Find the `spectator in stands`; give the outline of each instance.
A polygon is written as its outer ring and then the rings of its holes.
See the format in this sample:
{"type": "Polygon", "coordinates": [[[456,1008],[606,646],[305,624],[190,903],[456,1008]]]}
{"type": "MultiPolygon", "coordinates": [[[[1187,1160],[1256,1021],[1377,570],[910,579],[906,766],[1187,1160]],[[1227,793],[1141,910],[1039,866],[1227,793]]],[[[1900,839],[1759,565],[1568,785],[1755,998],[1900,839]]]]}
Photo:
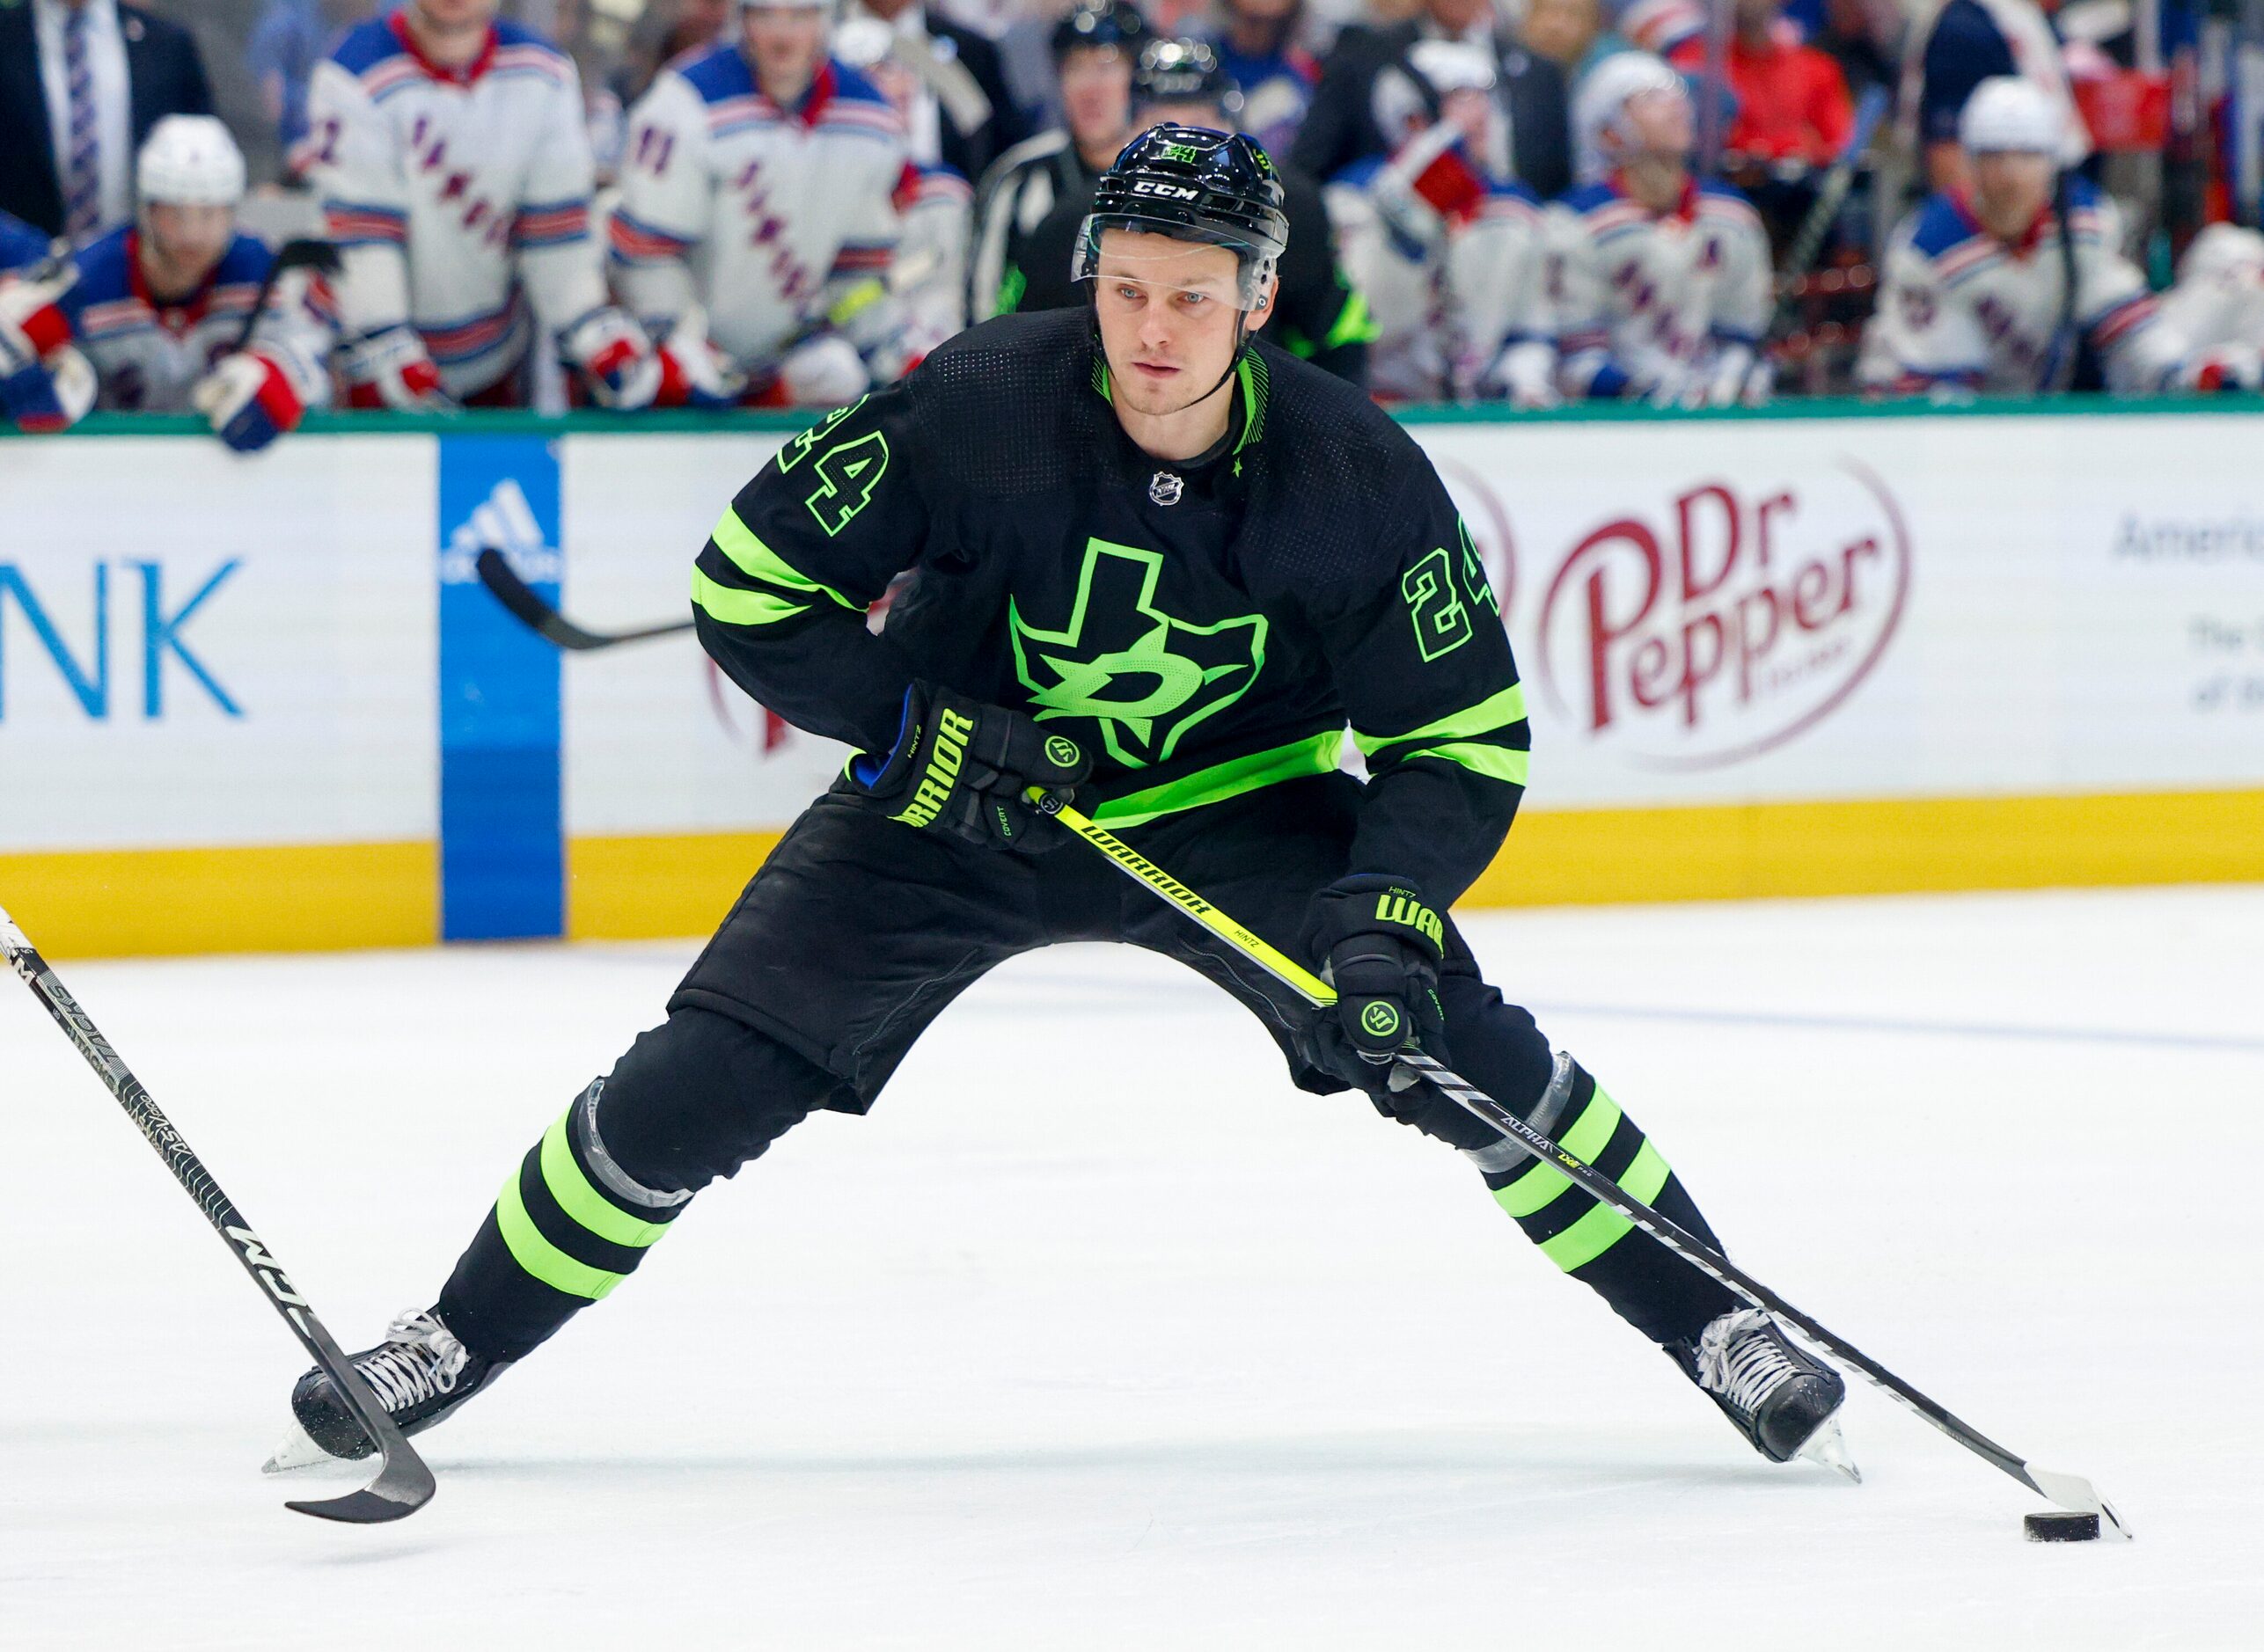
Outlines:
{"type": "MultiPolygon", "coordinates": [[[[1814,169],[1828,166],[1845,146],[1853,128],[1852,104],[1843,76],[1832,56],[1802,42],[1799,31],[1782,16],[1784,0],[1732,0],[1733,26],[1726,45],[1725,67],[1735,112],[1726,135],[1726,150],[1757,161],[1803,163],[1814,169]]],[[[1700,39],[1685,41],[1668,60],[1687,75],[1703,75],[1706,65],[1705,41],[1700,39]]]]}
{"type": "Polygon", "coordinates": [[[1572,97],[1588,71],[1605,58],[1629,48],[1626,41],[1605,24],[1601,0],[1528,0],[1523,31],[1527,48],[1556,65],[1572,97]]]}
{"type": "Polygon", "coordinates": [[[2074,103],[2058,39],[2046,11],[2032,0],[1944,0],[1928,20],[1913,30],[1913,46],[1905,57],[1901,99],[1907,137],[1923,156],[1928,182],[1937,191],[1956,191],[1969,186],[1960,137],[1960,113],[1975,89],[1986,79],[2007,76],[2033,83],[2052,106],[2061,132],[2056,158],[2063,166],[2076,166],[2090,155],[2090,140],[2074,103]]]}
{"type": "MultiPolygon", "coordinates": [[[[1375,332],[1364,296],[1338,267],[1327,209],[1317,185],[1293,168],[1277,167],[1289,231],[1287,246],[1278,265],[1279,289],[1265,325],[1272,342],[1357,385],[1366,383],[1367,353],[1375,332]]],[[[1153,40],[1144,48],[1135,72],[1130,137],[1167,122],[1225,131],[1236,129],[1238,97],[1208,41],[1153,40]]],[[[1082,305],[1089,296],[1069,279],[1092,194],[1090,185],[1062,199],[1028,239],[1018,308],[1030,310],[1082,305]]]]}
{"type": "Polygon", "coordinates": [[[725,399],[744,375],[751,398],[768,405],[841,405],[899,376],[960,325],[967,189],[953,172],[914,167],[902,116],[874,84],[829,53],[827,10],[820,0],[744,0],[739,39],[666,69],[631,113],[629,157],[610,230],[614,280],[624,301],[654,333],[669,333],[668,352],[700,401],[725,399]],[[712,371],[718,350],[729,376],[712,371]]]}
{"type": "Polygon", "coordinates": [[[846,17],[870,17],[893,32],[897,45],[871,77],[906,108],[912,158],[920,166],[947,165],[971,184],[1004,152],[1025,136],[1022,116],[1006,84],[997,49],[983,34],[942,18],[920,0],[853,0],[846,17]],[[906,83],[901,93],[885,84],[883,76],[898,76],[906,83]]]}
{"type": "Polygon", "coordinates": [[[1346,27],[1324,62],[1322,79],[1289,158],[1309,175],[1326,180],[1358,161],[1390,152],[1406,116],[1395,101],[1413,83],[1430,118],[1436,118],[1438,97],[1406,68],[1409,51],[1419,39],[1465,40],[1492,52],[1496,64],[1495,97],[1506,113],[1503,131],[1508,159],[1505,172],[1546,198],[1561,192],[1572,180],[1567,98],[1564,79],[1555,64],[1534,55],[1497,17],[1489,0],[1425,0],[1423,16],[1387,27],[1346,27]],[[1384,70],[1397,67],[1407,77],[1384,76],[1384,70]]]}
{"type": "Polygon", "coordinates": [[[82,245],[132,220],[134,156],[157,122],[170,113],[211,113],[212,101],[201,59],[187,31],[118,0],[33,0],[0,5],[0,208],[41,230],[82,245]]]}
{"type": "Polygon", "coordinates": [[[1095,0],[1065,17],[1054,28],[1051,43],[1066,128],[1040,134],[1007,151],[979,181],[976,195],[968,309],[970,321],[1019,308],[1021,273],[1030,267],[1027,241],[1062,198],[1089,194],[1095,180],[1113,161],[1131,135],[1130,103],[1133,69],[1151,32],[1144,14],[1128,0],[1095,0]]]}
{"type": "Polygon", "coordinates": [[[1305,0],[1222,0],[1218,21],[1201,36],[1215,48],[1227,79],[1241,98],[1240,126],[1279,163],[1286,159],[1318,84],[1321,65],[1301,43],[1305,21],[1305,0]]]}
{"type": "Polygon", "coordinates": [[[341,356],[349,398],[355,406],[526,406],[535,398],[535,353],[552,348],[580,376],[580,388],[607,406],[648,406],[667,381],[666,364],[633,320],[607,302],[602,252],[589,230],[594,168],[579,77],[570,59],[531,30],[495,20],[496,0],[407,0],[399,10],[352,28],[314,74],[304,169],[322,200],[326,224],[345,259],[337,289],[349,339],[341,356]]]}
{"type": "Polygon", "coordinates": [[[1857,376],[1870,389],[1961,399],[1980,393],[2049,394],[2067,388],[2081,347],[2097,352],[2109,389],[2122,394],[2256,388],[2260,377],[2256,340],[2210,347],[2194,345],[2162,313],[2140,272],[2121,254],[2120,216],[2110,200],[2060,167],[2066,132],[2063,109],[2026,77],[1997,77],[1975,87],[1960,116],[1961,171],[1971,188],[1934,194],[1898,229],[1890,245],[1877,315],[1866,331],[1857,376]]]}
{"type": "Polygon", "coordinates": [[[1600,64],[1583,87],[1575,115],[1575,140],[1583,183],[1550,210],[1548,283],[1563,391],[1572,398],[1638,398],[1662,406],[1719,406],[1764,400],[1770,377],[1759,352],[1772,300],[1769,252],[1759,218],[1743,195],[1725,184],[1697,180],[1689,169],[1696,120],[1684,80],[1654,55],[1630,52],[1600,64]]]}
{"type": "Polygon", "coordinates": [[[18,428],[37,431],[64,428],[92,407],[202,413],[228,447],[254,451],[296,427],[304,407],[326,400],[330,385],[324,363],[333,339],[327,295],[300,271],[287,272],[255,319],[253,311],[275,259],[262,242],[236,230],[233,212],[245,190],[245,161],[224,126],[212,116],[170,116],[155,126],[137,160],[138,222],[96,239],[55,274],[0,282],[0,397],[18,428]]]}
{"type": "Polygon", "coordinates": [[[1410,66],[1439,93],[1440,116],[1412,127],[1394,155],[1359,161],[1338,174],[1328,192],[1347,269],[1373,307],[1378,331],[1373,378],[1378,395],[1415,400],[1498,398],[1507,395],[1530,407],[1556,401],[1543,291],[1542,204],[1530,191],[1491,170],[1501,151],[1492,52],[1465,41],[1426,39],[1410,49],[1410,66]]]}

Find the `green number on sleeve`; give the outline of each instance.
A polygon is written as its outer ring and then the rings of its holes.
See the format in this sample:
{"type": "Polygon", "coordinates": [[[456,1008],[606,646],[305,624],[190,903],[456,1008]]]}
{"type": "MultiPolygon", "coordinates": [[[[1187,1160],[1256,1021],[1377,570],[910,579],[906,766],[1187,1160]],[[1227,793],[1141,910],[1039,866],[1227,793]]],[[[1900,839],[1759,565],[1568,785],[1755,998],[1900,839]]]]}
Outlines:
{"type": "Polygon", "coordinates": [[[807,508],[829,536],[836,536],[865,508],[890,464],[890,450],[885,436],[877,430],[828,450],[816,463],[813,471],[819,486],[807,498],[807,508]]]}
{"type": "Polygon", "coordinates": [[[1463,580],[1473,605],[1490,609],[1498,617],[1500,613],[1499,599],[1491,585],[1483,560],[1475,545],[1466,523],[1458,520],[1462,553],[1463,580]]]}
{"type": "Polygon", "coordinates": [[[831,433],[860,407],[868,398],[861,396],[856,402],[835,410],[788,441],[777,455],[777,465],[781,475],[790,473],[810,453],[815,445],[831,433]]]}
{"type": "Polygon", "coordinates": [[[1441,547],[1432,552],[1403,576],[1401,589],[1410,609],[1420,655],[1426,663],[1452,652],[1469,640],[1473,632],[1468,610],[1456,587],[1448,551],[1441,547]]]}

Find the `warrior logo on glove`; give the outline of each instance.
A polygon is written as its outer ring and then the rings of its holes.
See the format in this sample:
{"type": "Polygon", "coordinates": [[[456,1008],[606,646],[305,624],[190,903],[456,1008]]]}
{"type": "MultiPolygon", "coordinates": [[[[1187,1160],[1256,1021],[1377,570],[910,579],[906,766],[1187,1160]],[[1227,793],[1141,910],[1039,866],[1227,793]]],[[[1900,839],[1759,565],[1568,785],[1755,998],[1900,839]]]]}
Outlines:
{"type": "Polygon", "coordinates": [[[1058,831],[1037,833],[1042,817],[1073,798],[1075,786],[1090,773],[1091,762],[1074,740],[1045,733],[1026,714],[977,702],[936,685],[916,683],[908,694],[902,734],[885,758],[868,754],[851,762],[847,778],[859,793],[884,808],[892,820],[920,830],[940,829],[982,847],[1014,851],[1050,848],[1065,840],[1058,831]],[[1033,804],[1027,794],[1035,788],[1041,800],[1033,804]]]}

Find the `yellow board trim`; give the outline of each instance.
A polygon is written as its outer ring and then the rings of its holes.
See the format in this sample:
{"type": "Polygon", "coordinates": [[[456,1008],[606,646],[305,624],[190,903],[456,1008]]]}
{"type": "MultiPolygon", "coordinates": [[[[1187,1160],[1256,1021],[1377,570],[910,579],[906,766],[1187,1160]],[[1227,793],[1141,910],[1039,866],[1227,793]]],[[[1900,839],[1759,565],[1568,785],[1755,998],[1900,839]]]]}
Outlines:
{"type": "Polygon", "coordinates": [[[46,955],[57,960],[100,956],[327,950],[431,945],[439,939],[440,852],[432,841],[304,845],[41,852],[0,852],[0,897],[46,955]]]}
{"type": "Polygon", "coordinates": [[[776,830],[711,835],[587,837],[571,838],[567,846],[567,935],[574,939],[624,939],[705,936],[718,927],[744,888],[784,834],[776,830]]]}

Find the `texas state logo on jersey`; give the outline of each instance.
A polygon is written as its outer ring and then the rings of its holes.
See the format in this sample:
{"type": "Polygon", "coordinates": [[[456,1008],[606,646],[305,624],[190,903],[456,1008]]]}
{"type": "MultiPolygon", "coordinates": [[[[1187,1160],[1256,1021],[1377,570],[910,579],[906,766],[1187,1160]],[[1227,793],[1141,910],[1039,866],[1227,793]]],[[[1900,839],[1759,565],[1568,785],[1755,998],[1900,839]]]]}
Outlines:
{"type": "Polygon", "coordinates": [[[310,92],[310,134],[295,155],[319,187],[328,233],[342,248],[394,247],[405,258],[408,315],[360,312],[381,300],[349,259],[346,310],[356,327],[412,322],[453,395],[474,391],[498,378],[524,352],[531,328],[517,289],[524,283],[555,325],[602,303],[602,281],[589,229],[592,168],[577,74],[567,56],[519,25],[497,21],[480,55],[462,69],[443,69],[421,54],[398,13],[356,26],[315,73],[310,92]],[[550,303],[545,277],[566,290],[550,303]]]}
{"type": "Polygon", "coordinates": [[[640,272],[686,263],[699,274],[712,339],[742,365],[763,362],[803,325],[827,282],[837,276],[886,269],[899,242],[901,212],[930,186],[910,160],[903,119],[870,82],[837,62],[824,63],[800,105],[783,109],[761,92],[738,47],[726,44],[678,63],[663,74],[632,113],[620,199],[609,227],[612,256],[632,307],[649,318],[656,306],[641,301],[640,272]]]}

